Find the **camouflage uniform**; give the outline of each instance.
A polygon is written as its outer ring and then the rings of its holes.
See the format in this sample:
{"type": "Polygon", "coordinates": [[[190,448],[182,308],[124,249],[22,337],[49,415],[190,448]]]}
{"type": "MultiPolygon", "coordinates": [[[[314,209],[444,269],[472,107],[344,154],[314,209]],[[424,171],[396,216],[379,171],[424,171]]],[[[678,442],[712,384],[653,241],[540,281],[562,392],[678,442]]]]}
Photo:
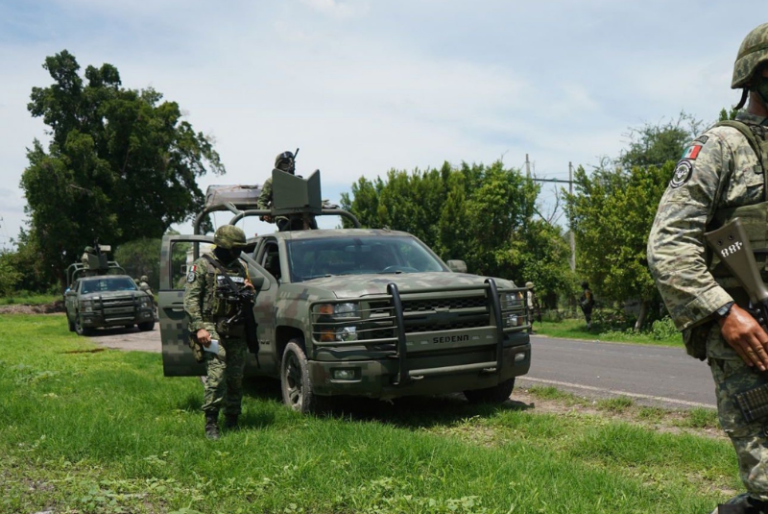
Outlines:
{"type": "MultiPolygon", "coordinates": [[[[287,151],[278,155],[275,160],[275,167],[272,172],[278,171],[295,175],[295,155],[291,152],[287,151]]],[[[263,184],[257,204],[258,209],[268,210],[272,208],[273,197],[272,180],[270,176],[263,184]]],[[[304,228],[303,221],[299,218],[290,218],[286,216],[279,216],[274,219],[279,231],[292,230],[300,230],[304,228]]],[[[313,216],[310,221],[310,228],[317,229],[317,225],[313,216]]]]}
{"type": "MultiPolygon", "coordinates": [[[[765,175],[758,156],[743,133],[732,126],[718,124],[694,140],[678,163],[671,181],[661,200],[648,242],[648,262],[662,297],[678,329],[682,331],[688,353],[702,360],[707,359],[715,383],[720,424],[731,440],[738,456],[740,475],[751,499],[768,501],[768,441],[766,420],[746,423],[734,399],[734,394],[762,385],[768,380],[766,376],[748,367],[722,337],[714,312],[735,299],[744,308],[744,292],[728,277],[718,274],[712,255],[705,248],[702,234],[745,212],[765,211],[765,175]]],[[[768,119],[740,112],[736,120],[747,124],[754,133],[761,133],[768,119]]],[[[744,502],[746,496],[734,498],[728,505],[744,502]]],[[[728,512],[728,507],[721,507],[719,512],[728,512]]],[[[747,510],[743,512],[764,512],[764,510],[747,510]]]]}
{"type": "MultiPolygon", "coordinates": [[[[217,282],[225,283],[221,273],[206,257],[201,257],[192,266],[187,276],[187,282],[184,294],[184,309],[188,317],[188,329],[190,334],[196,334],[199,329],[206,329],[210,334],[212,340],[218,340],[219,347],[217,355],[203,350],[199,344],[193,344],[193,350],[198,361],[205,360],[207,367],[207,377],[204,389],[204,402],[202,408],[206,415],[206,420],[217,419],[219,410],[223,410],[229,426],[235,424],[241,412],[241,403],[243,394],[242,383],[247,347],[244,325],[228,326],[223,322],[235,314],[237,307],[218,298],[216,294],[217,282]]],[[[218,247],[232,244],[241,248],[245,247],[245,236],[239,228],[226,225],[218,229],[214,240],[218,247]]],[[[211,256],[224,267],[231,279],[238,285],[243,285],[245,280],[249,279],[247,271],[238,259],[225,263],[218,259],[215,252],[211,256]]]]}

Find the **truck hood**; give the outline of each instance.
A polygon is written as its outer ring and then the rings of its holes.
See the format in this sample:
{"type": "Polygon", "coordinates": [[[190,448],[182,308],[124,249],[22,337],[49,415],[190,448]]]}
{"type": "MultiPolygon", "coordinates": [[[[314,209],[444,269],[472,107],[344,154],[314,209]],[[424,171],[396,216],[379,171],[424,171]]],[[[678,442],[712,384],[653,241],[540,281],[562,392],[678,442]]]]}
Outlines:
{"type": "MultiPolygon", "coordinates": [[[[440,287],[451,287],[471,285],[483,286],[487,277],[468,274],[444,272],[431,272],[427,273],[371,274],[361,275],[340,275],[315,279],[297,284],[310,286],[314,288],[323,289],[333,292],[338,299],[351,298],[356,298],[369,295],[386,294],[388,283],[395,283],[401,293],[420,289],[440,287]]],[[[516,287],[513,282],[505,279],[494,278],[498,288],[511,288],[516,287]]]]}

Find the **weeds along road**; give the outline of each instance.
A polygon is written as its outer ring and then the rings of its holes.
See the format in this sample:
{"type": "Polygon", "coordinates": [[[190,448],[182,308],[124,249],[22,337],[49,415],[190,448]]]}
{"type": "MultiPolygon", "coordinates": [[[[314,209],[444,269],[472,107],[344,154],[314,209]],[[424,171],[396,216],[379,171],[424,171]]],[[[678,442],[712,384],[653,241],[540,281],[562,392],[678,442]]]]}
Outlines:
{"type": "Polygon", "coordinates": [[[675,408],[716,407],[714,384],[707,364],[687,355],[683,347],[666,347],[650,345],[571,340],[532,335],[532,359],[529,374],[518,379],[518,385],[523,387],[538,386],[552,386],[582,396],[601,398],[620,396],[630,397],[640,404],[675,408]]]}
{"type": "MultiPolygon", "coordinates": [[[[714,385],[707,365],[686,355],[682,346],[677,348],[648,345],[583,341],[554,338],[532,335],[532,365],[528,375],[518,378],[517,387],[552,386],[582,396],[597,398],[624,396],[630,397],[639,404],[676,408],[715,407],[714,385]]],[[[153,331],[141,332],[136,328],[103,330],[91,339],[97,344],[115,349],[160,352],[161,348],[159,325],[153,331]]]]}

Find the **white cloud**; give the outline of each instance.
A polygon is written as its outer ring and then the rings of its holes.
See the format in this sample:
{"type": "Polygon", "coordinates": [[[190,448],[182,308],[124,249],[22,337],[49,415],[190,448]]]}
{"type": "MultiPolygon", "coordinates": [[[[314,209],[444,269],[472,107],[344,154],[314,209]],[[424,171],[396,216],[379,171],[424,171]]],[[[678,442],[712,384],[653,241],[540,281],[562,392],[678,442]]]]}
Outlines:
{"type": "MultiPolygon", "coordinates": [[[[595,163],[601,155],[616,155],[624,143],[627,127],[676,115],[681,109],[704,119],[739,99],[728,88],[732,55],[749,27],[722,25],[719,20],[731,8],[713,3],[703,10],[692,0],[675,3],[633,0],[619,4],[605,0],[536,2],[403,0],[372,2],[361,0],[288,0],[277,2],[138,1],[117,3],[98,0],[59,0],[37,27],[14,21],[14,13],[1,11],[0,31],[17,35],[0,41],[0,65],[5,71],[0,97],[0,183],[13,192],[26,163],[25,150],[35,137],[45,139],[42,123],[25,110],[31,88],[51,83],[41,66],[44,57],[67,47],[83,66],[110,62],[119,68],[125,87],[154,87],[183,108],[195,129],[214,135],[228,174],[224,177],[204,177],[200,183],[260,183],[269,173],[276,153],[302,147],[297,165],[304,174],[320,167],[326,191],[340,191],[359,177],[382,175],[389,169],[440,166],[443,160],[489,162],[503,156],[508,165],[521,165],[528,152],[540,176],[567,176],[567,165],[595,163]],[[691,38],[674,20],[685,12],[700,34],[712,34],[712,46],[691,38]]],[[[14,215],[1,200],[0,213],[7,221],[14,215]]]]}

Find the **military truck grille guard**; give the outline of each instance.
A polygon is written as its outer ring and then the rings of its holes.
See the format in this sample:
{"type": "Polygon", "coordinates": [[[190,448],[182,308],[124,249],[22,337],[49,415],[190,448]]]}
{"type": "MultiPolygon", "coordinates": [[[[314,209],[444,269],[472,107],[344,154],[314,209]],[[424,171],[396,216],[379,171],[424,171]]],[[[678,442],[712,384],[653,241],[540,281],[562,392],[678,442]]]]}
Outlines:
{"type": "Polygon", "coordinates": [[[494,279],[487,279],[483,285],[419,289],[401,294],[394,282],[387,285],[387,294],[364,297],[360,299],[320,300],[310,304],[313,344],[319,348],[334,348],[356,346],[365,346],[372,350],[391,350],[390,357],[398,361],[398,372],[394,384],[403,384],[413,379],[431,375],[468,371],[498,371],[502,369],[503,349],[505,334],[530,330],[529,314],[524,302],[526,288],[510,288],[498,290],[494,279]],[[409,367],[406,336],[410,334],[454,330],[464,328],[489,328],[496,331],[495,346],[496,360],[448,367],[416,370],[409,367]],[[356,304],[356,312],[336,315],[320,313],[316,305],[356,304]],[[514,298],[513,302],[502,301],[501,295],[514,298]]]}
{"type": "Polygon", "coordinates": [[[131,320],[135,320],[135,314],[139,306],[139,300],[136,296],[130,298],[108,299],[101,298],[94,301],[94,307],[97,312],[101,312],[105,321],[131,320]]]}

